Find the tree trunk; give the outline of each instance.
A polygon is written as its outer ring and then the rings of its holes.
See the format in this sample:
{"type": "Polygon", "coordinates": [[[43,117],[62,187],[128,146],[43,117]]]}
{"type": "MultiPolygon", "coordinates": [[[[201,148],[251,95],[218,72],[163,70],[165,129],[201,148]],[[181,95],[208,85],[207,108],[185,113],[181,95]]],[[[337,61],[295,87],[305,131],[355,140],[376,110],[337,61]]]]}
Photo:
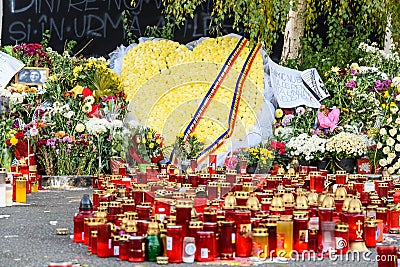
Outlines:
{"type": "Polygon", "coordinates": [[[387,53],[391,52],[390,48],[393,43],[393,41],[391,31],[391,17],[392,16],[388,15],[387,24],[385,32],[386,32],[385,36],[384,45],[384,51],[387,53]]]}
{"type": "Polygon", "coordinates": [[[288,21],[286,25],[284,37],[284,42],[282,56],[282,60],[284,61],[288,59],[293,59],[299,57],[300,43],[300,39],[304,34],[304,28],[305,24],[304,15],[306,4],[306,0],[298,0],[297,9],[296,11],[291,8],[288,14],[288,21]]]}

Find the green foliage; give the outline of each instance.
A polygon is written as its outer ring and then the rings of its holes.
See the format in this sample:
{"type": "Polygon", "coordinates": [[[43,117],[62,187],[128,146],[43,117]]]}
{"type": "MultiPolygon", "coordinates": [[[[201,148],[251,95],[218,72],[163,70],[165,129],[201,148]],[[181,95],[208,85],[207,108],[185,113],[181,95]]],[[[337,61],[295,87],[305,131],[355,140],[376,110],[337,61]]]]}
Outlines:
{"type": "Polygon", "coordinates": [[[330,0],[324,1],[306,0],[306,7],[304,15],[305,23],[305,34],[301,41],[302,45],[301,54],[299,58],[285,62],[284,64],[290,67],[302,70],[308,68],[315,67],[321,72],[329,71],[332,66],[345,66],[352,62],[358,62],[361,56],[361,52],[358,47],[361,42],[365,42],[369,43],[372,40],[376,41],[381,48],[383,46],[388,17],[390,16],[392,24],[391,30],[395,41],[399,34],[399,5],[394,1],[349,0],[330,0]],[[323,39],[318,33],[322,33],[321,28],[326,30],[323,34],[327,37],[323,39]]]}

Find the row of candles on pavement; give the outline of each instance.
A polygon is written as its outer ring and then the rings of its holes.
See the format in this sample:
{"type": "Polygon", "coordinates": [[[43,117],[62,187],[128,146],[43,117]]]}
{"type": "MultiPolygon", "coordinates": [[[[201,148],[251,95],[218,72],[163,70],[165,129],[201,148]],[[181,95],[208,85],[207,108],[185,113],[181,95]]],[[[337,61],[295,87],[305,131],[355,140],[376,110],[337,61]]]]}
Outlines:
{"type": "MultiPolygon", "coordinates": [[[[298,253],[308,250],[318,252],[332,248],[339,254],[346,253],[350,246],[355,250],[362,250],[365,242],[366,247],[375,247],[377,242],[382,241],[382,234],[392,228],[399,228],[400,200],[398,192],[394,195],[394,203],[389,211],[386,207],[373,205],[363,206],[355,191],[340,185],[336,190],[335,194],[310,192],[292,188],[277,190],[272,198],[266,197],[270,192],[250,192],[238,191],[228,194],[223,201],[211,201],[212,205],[205,208],[192,206],[197,200],[181,199],[154,198],[154,203],[142,203],[126,196],[126,191],[117,190],[112,183],[106,182],[106,191],[96,190],[93,196],[96,211],[82,209],[74,219],[74,241],[87,243],[89,251],[101,257],[117,256],[123,259],[133,261],[147,261],[166,260],[165,255],[169,262],[185,262],[213,260],[217,257],[227,258],[256,256],[263,257],[279,255],[289,257],[294,249],[298,253]],[[194,210],[203,211],[196,215],[194,210]]],[[[369,204],[373,204],[375,199],[369,199],[369,204]]],[[[372,198],[373,194],[368,194],[372,198]]]]}
{"type": "Polygon", "coordinates": [[[0,208],[12,206],[13,202],[26,203],[26,198],[27,194],[34,192],[38,192],[40,179],[37,179],[38,177],[36,169],[36,166],[21,165],[12,167],[14,167],[14,172],[6,172],[5,169],[0,169],[0,208]]]}

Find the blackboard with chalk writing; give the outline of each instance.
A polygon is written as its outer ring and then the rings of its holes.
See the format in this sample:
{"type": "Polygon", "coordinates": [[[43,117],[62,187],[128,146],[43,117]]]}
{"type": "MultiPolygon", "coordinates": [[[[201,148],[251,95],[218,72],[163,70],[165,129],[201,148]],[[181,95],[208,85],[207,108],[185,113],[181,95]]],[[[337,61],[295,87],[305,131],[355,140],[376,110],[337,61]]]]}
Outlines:
{"type": "MultiPolygon", "coordinates": [[[[155,25],[160,26],[165,22],[161,12],[163,8],[161,0],[138,0],[135,6],[130,5],[131,0],[3,0],[3,7],[2,45],[12,45],[23,42],[29,43],[40,42],[44,31],[48,30],[51,36],[49,46],[58,51],[63,51],[66,40],[74,40],[78,41],[77,50],[87,45],[82,54],[89,56],[105,56],[118,46],[124,43],[125,36],[122,19],[122,12],[127,9],[132,15],[130,26],[132,33],[137,37],[143,36],[146,27],[155,25]]],[[[186,21],[184,25],[174,31],[174,39],[182,43],[188,42],[210,34],[209,26],[211,9],[211,0],[209,0],[196,10],[194,18],[186,21]]],[[[233,32],[232,26],[227,23],[223,28],[222,33],[233,32]]]]}

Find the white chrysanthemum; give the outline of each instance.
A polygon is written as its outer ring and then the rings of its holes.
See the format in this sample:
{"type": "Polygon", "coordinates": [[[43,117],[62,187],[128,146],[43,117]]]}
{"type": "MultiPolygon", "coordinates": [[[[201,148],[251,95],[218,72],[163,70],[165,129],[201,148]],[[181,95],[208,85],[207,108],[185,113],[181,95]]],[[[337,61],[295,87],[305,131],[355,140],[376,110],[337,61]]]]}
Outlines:
{"type": "Polygon", "coordinates": [[[114,120],[112,121],[111,122],[111,127],[115,129],[123,128],[123,122],[120,120],[114,120]]]}
{"type": "Polygon", "coordinates": [[[86,128],[89,133],[94,135],[98,135],[106,133],[109,128],[110,128],[110,124],[106,119],[92,118],[85,123],[86,128]]]}

